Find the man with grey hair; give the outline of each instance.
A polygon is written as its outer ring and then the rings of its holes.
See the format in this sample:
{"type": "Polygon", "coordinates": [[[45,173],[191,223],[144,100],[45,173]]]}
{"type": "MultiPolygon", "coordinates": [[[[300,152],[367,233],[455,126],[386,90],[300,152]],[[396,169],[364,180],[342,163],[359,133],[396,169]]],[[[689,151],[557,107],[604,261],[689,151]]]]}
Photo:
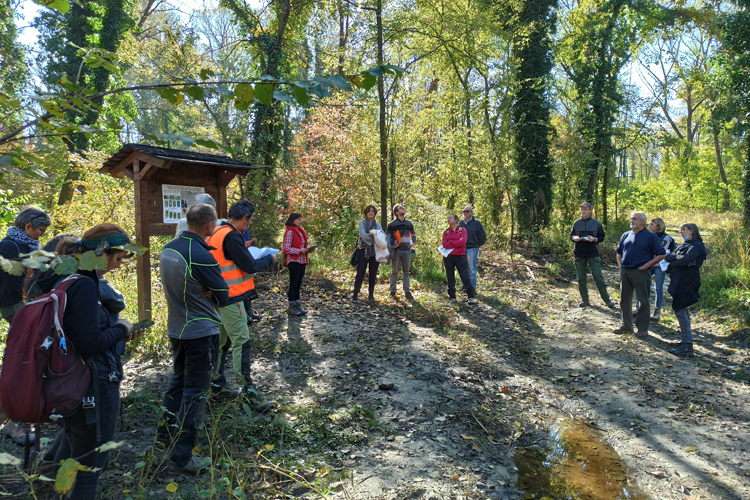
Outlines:
{"type": "MultiPolygon", "coordinates": [[[[198,193],[195,197],[196,204],[206,204],[211,206],[215,208],[216,204],[215,200],[207,193],[198,193]]],[[[175,237],[179,237],[183,232],[187,230],[188,224],[187,217],[178,220],[177,224],[175,237]]]]}
{"type": "Polygon", "coordinates": [[[649,295],[651,279],[650,268],[665,258],[666,252],[657,235],[646,229],[647,218],[645,213],[638,211],[633,211],[630,217],[631,230],[623,234],[617,247],[617,259],[621,280],[621,296],[622,326],[614,331],[618,334],[633,333],[632,295],[635,290],[639,305],[635,321],[638,336],[646,336],[648,332],[650,314],[649,295]]]}

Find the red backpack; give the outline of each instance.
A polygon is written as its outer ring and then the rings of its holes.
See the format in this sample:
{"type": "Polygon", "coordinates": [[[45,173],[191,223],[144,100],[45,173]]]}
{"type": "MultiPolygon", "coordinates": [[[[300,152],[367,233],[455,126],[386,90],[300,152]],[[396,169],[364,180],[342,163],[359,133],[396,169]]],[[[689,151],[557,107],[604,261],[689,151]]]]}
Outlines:
{"type": "Polygon", "coordinates": [[[8,335],[0,378],[0,405],[9,418],[17,422],[34,423],[46,422],[70,415],[80,407],[92,379],[90,368],[78,353],[63,331],[63,316],[67,301],[66,289],[78,279],[89,279],[79,275],[72,275],[63,279],[49,292],[25,304],[14,317],[8,335]]]}

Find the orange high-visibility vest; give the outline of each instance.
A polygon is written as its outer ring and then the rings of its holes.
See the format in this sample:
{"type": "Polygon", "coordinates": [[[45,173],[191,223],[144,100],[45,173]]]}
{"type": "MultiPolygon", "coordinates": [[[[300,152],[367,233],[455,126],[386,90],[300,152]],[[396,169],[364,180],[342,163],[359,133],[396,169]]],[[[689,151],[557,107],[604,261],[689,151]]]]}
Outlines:
{"type": "Polygon", "coordinates": [[[207,243],[216,249],[210,251],[220,266],[221,273],[226,282],[229,286],[229,294],[230,298],[237,297],[242,295],[255,288],[254,281],[252,275],[240,269],[233,260],[228,260],[224,254],[223,245],[226,235],[235,230],[232,226],[226,225],[222,225],[215,228],[214,234],[206,239],[207,243]]]}

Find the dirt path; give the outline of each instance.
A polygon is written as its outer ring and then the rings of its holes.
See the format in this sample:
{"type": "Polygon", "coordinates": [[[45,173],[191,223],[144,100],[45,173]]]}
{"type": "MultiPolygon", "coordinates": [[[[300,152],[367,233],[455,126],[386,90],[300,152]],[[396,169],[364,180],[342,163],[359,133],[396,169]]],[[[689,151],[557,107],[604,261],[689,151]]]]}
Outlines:
{"type": "Polygon", "coordinates": [[[669,343],[679,341],[679,329],[671,308],[660,324],[651,326],[649,338],[639,339],[631,335],[617,336],[611,331],[620,325],[619,309],[615,314],[603,306],[583,309],[578,308],[577,285],[548,288],[541,303],[546,305],[540,316],[541,330],[533,342],[540,349],[537,358],[542,360],[539,374],[554,383],[561,392],[579,400],[581,410],[605,432],[607,438],[624,457],[643,489],[657,498],[704,498],[731,499],[750,498],[750,395],[747,382],[750,367],[747,344],[727,337],[726,329],[707,318],[694,318],[695,358],[678,358],[668,353],[669,343]]]}
{"type": "Polygon", "coordinates": [[[243,491],[258,493],[257,498],[319,497],[312,488],[330,498],[387,499],[478,499],[553,498],[610,499],[749,498],[748,345],[727,339],[719,327],[705,318],[696,320],[697,356],[684,361],[666,353],[663,339],[675,339],[673,315],[646,340],[611,334],[620,317],[603,307],[579,310],[576,286],[546,278],[543,267],[530,263],[515,267],[497,258],[486,258],[480,305],[452,307],[438,290],[416,284],[414,302],[391,299],[381,283],[376,306],[349,303],[352,273],[331,271],[306,281],[302,293],[310,314],[301,319],[286,318],[284,277],[263,277],[262,299],[253,304],[265,317],[254,326],[254,371],[259,389],[277,402],[277,412],[267,416],[248,415],[241,401],[209,404],[202,446],[222,458],[214,474],[187,478],[162,469],[145,477],[141,474],[162,457],[152,449],[160,396],[171,374],[168,360],[128,363],[126,370],[132,375],[123,387],[124,421],[117,438],[129,443],[112,454],[112,465],[102,481],[106,498],[126,498],[142,485],[150,498],[197,498],[213,490],[220,497],[239,485],[243,491]],[[297,483],[259,469],[257,463],[272,463],[298,479],[297,483]],[[172,495],[164,489],[173,481],[179,489],[172,495]]]}

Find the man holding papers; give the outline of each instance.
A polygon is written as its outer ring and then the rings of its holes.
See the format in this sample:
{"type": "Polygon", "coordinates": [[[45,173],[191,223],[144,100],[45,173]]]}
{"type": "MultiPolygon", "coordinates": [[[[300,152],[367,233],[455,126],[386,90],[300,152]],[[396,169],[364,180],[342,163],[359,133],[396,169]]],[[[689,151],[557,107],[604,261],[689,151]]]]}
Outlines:
{"type": "Polygon", "coordinates": [[[275,255],[268,255],[256,260],[246,247],[242,234],[249,228],[254,212],[254,205],[246,200],[241,200],[230,207],[227,221],[216,228],[212,236],[206,239],[210,249],[220,267],[222,275],[229,286],[229,304],[220,308],[222,319],[219,341],[221,353],[216,371],[217,375],[212,384],[212,394],[221,397],[234,395],[226,386],[226,379],[224,375],[228,346],[231,345],[234,372],[236,381],[240,388],[238,394],[246,398],[252,410],[261,413],[271,408],[272,403],[262,403],[251,379],[251,343],[244,300],[256,296],[253,274],[271,265],[275,260],[275,255]]]}
{"type": "Polygon", "coordinates": [[[474,289],[471,283],[471,273],[466,252],[467,232],[465,228],[459,227],[459,222],[458,218],[454,213],[448,216],[449,228],[443,232],[442,241],[442,245],[439,249],[444,256],[443,260],[446,271],[448,283],[448,291],[451,302],[456,302],[455,271],[457,269],[467,294],[469,304],[475,304],[474,293],[474,289]]]}

